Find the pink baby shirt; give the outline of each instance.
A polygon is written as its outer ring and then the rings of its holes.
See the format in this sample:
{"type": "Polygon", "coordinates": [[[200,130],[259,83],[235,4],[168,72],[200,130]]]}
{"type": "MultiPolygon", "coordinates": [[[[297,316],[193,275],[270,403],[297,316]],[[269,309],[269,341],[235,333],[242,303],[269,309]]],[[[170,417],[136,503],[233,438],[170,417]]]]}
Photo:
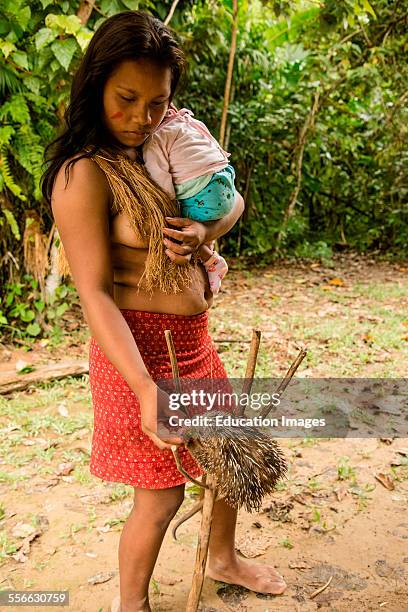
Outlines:
{"type": "Polygon", "coordinates": [[[171,104],[162,122],[143,144],[143,156],[146,167],[153,180],[161,186],[173,199],[176,195],[173,184],[178,185],[190,180],[206,175],[211,175],[227,166],[230,154],[223,150],[217,141],[210,133],[204,123],[193,118],[193,112],[185,108],[178,111],[175,106],[171,104]]]}

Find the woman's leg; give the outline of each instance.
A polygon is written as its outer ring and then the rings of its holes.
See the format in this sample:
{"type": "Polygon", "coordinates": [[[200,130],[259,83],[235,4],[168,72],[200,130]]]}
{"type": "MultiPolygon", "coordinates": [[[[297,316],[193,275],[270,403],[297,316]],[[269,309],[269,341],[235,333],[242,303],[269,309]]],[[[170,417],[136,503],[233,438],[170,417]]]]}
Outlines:
{"type": "Polygon", "coordinates": [[[148,596],[149,583],[154,567],[167,527],[179,508],[184,498],[184,484],[167,489],[151,490],[135,488],[134,505],[122,531],[119,546],[119,560],[121,612],[146,612],[150,611],[148,596]]]}
{"type": "Polygon", "coordinates": [[[272,566],[248,562],[238,557],[235,551],[235,533],[237,512],[222,500],[218,500],[214,505],[214,512],[209,546],[208,577],[232,584],[238,584],[256,592],[275,594],[282,594],[287,585],[283,579],[272,566]]]}

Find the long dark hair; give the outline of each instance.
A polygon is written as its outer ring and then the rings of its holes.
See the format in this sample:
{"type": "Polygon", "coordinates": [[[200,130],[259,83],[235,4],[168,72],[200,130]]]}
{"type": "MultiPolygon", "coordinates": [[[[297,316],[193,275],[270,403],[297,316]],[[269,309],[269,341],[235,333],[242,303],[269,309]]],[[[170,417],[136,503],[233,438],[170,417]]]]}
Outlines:
{"type": "Polygon", "coordinates": [[[125,60],[147,58],[169,67],[171,71],[171,98],[173,97],[181,76],[184,72],[186,64],[185,57],[172,33],[161,21],[146,13],[139,11],[124,11],[109,18],[99,27],[91,40],[84,56],[73,78],[71,89],[70,102],[65,112],[63,129],[59,136],[46,147],[45,162],[48,166],[42,178],[42,191],[46,201],[50,203],[55,177],[65,161],[73,156],[65,168],[66,182],[69,177],[69,167],[81,158],[93,156],[107,141],[106,129],[102,121],[102,100],[104,85],[116,66],[125,60]]]}

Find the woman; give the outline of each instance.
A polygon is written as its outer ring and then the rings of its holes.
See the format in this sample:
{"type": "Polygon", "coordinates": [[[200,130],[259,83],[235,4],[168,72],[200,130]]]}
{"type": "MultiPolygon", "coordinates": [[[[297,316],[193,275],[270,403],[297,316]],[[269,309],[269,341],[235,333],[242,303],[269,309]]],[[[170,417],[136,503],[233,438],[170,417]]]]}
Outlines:
{"type": "MultiPolygon", "coordinates": [[[[207,313],[212,301],[207,276],[200,263],[191,264],[192,255],[204,243],[216,239],[231,229],[243,212],[243,199],[237,194],[234,208],[223,219],[205,224],[177,217],[177,209],[162,190],[147,178],[140,157],[141,146],[148,136],[161,122],[173,98],[184,64],[183,54],[169,30],[159,21],[144,13],[128,11],[111,17],[96,32],[74,77],[63,133],[53,144],[43,184],[44,195],[50,202],[69,265],[92,336],[90,347],[90,380],[94,409],[94,426],[90,469],[93,474],[107,480],[127,483],[134,487],[134,506],[124,526],[119,545],[120,603],[116,609],[126,612],[149,611],[148,586],[165,532],[183,500],[185,479],[176,468],[170,448],[171,444],[177,443],[185,467],[194,477],[202,472],[179,439],[161,439],[157,434],[157,379],[172,376],[163,333],[167,327],[172,330],[182,377],[226,377],[225,372],[208,336],[207,313]],[[172,229],[165,226],[165,215],[171,216],[172,229]]],[[[273,567],[262,567],[245,562],[236,556],[234,546],[236,512],[220,500],[215,507],[209,554],[208,575],[214,579],[241,585],[258,592],[279,594],[287,587],[273,567]]]]}

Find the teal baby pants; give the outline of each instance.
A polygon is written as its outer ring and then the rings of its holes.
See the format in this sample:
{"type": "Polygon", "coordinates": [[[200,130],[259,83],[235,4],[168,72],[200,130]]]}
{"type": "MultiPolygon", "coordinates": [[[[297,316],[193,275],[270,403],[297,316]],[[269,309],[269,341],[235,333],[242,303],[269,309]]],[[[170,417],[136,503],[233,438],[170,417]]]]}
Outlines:
{"type": "Polygon", "coordinates": [[[199,191],[195,195],[186,198],[178,197],[181,208],[182,216],[198,221],[208,221],[220,219],[230,212],[234,206],[235,198],[235,187],[234,183],[235,173],[234,169],[230,164],[223,169],[214,173],[206,186],[199,191]]]}

